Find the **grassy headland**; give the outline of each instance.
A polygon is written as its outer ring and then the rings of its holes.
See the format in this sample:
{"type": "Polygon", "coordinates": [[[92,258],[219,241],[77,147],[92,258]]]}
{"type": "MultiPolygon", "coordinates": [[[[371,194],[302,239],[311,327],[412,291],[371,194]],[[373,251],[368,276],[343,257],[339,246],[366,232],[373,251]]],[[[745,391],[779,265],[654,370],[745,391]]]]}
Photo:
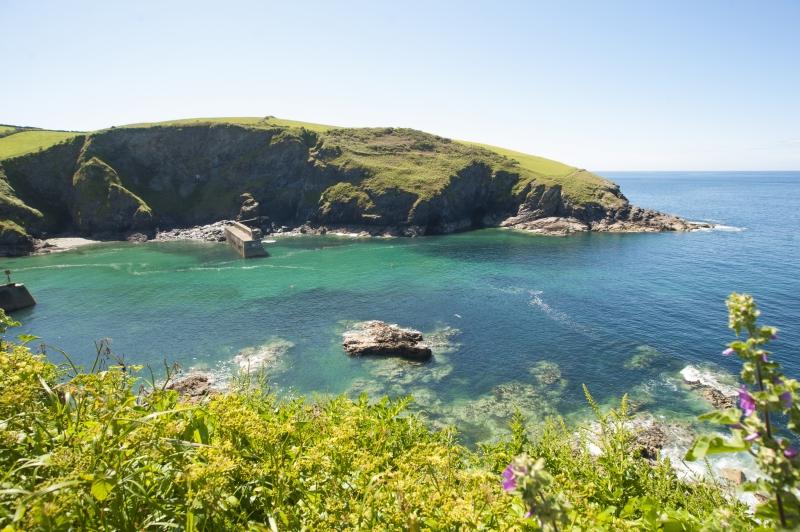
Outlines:
{"type": "Polygon", "coordinates": [[[605,231],[611,223],[628,221],[630,206],[615,184],[592,173],[548,159],[491,146],[453,140],[411,129],[397,128],[345,128],[266,117],[201,118],[126,125],[87,133],[38,130],[5,126],[0,135],[0,220],[12,221],[33,237],[46,233],[76,233],[89,236],[119,237],[129,232],[204,224],[237,216],[246,193],[259,203],[255,214],[277,225],[336,225],[369,226],[397,234],[443,233],[500,223],[504,219],[524,211],[527,220],[554,217],[571,218],[590,230],[601,220],[605,231]],[[105,169],[107,177],[97,181],[103,190],[81,186],[86,164],[105,169]]]}

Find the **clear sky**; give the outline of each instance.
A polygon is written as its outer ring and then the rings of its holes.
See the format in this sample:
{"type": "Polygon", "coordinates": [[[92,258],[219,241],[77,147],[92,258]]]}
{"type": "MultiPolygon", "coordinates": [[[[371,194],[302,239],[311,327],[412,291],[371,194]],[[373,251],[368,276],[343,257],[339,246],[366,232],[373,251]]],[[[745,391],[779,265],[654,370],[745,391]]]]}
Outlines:
{"type": "Polygon", "coordinates": [[[800,169],[800,0],[726,1],[539,2],[529,1],[267,1],[72,1],[0,0],[0,123],[83,130],[135,122],[206,116],[273,116],[347,126],[408,126],[452,137],[483,142],[546,156],[593,170],[657,169],[800,169]]]}

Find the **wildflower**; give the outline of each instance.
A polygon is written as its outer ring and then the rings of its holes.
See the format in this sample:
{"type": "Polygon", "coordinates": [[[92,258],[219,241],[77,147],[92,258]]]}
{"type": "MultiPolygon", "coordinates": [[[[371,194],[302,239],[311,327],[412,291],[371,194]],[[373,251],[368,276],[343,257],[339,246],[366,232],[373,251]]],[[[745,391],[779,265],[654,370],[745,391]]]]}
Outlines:
{"type": "Polygon", "coordinates": [[[503,489],[510,492],[516,489],[516,481],[514,477],[514,472],[511,464],[509,464],[503,472],[502,475],[504,479],[503,484],[503,489]]]}
{"type": "Polygon", "coordinates": [[[739,394],[739,405],[743,412],[744,416],[749,416],[754,413],[756,409],[756,405],[754,397],[750,394],[745,387],[741,387],[739,394]]]}
{"type": "Polygon", "coordinates": [[[779,397],[785,409],[791,408],[793,400],[792,394],[790,391],[786,391],[779,395],[779,397]]]}
{"type": "MultiPolygon", "coordinates": [[[[793,403],[793,399],[791,391],[787,390],[779,395],[779,398],[783,405],[785,409],[791,408],[793,403]]],[[[784,385],[784,381],[778,377],[774,377],[772,382],[776,385],[784,385]]]]}
{"type": "Polygon", "coordinates": [[[730,348],[725,349],[722,353],[723,356],[730,356],[734,354],[735,352],[735,350],[729,347],[730,348]]]}
{"type": "Polygon", "coordinates": [[[783,453],[786,458],[790,458],[790,459],[795,457],[799,454],[797,449],[793,447],[788,447],[790,448],[785,449],[783,453]]]}
{"type": "Polygon", "coordinates": [[[753,441],[759,438],[760,437],[760,433],[759,432],[756,432],[749,434],[745,437],[744,438],[745,441],[753,441]]]}

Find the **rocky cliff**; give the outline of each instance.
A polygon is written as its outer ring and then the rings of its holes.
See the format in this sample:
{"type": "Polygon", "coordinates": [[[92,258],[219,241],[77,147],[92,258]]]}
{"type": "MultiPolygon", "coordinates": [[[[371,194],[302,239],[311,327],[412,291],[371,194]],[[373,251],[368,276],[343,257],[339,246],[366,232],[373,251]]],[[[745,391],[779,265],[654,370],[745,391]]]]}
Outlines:
{"type": "Polygon", "coordinates": [[[77,135],[61,143],[33,152],[0,161],[0,220],[4,221],[0,253],[15,254],[30,250],[31,238],[60,232],[115,239],[135,230],[142,232],[204,224],[240,216],[255,218],[266,228],[306,226],[312,228],[346,226],[365,228],[369,231],[409,235],[443,233],[485,226],[508,226],[552,235],[580,231],[635,231],[686,230],[692,227],[679,218],[632,207],[616,185],[591,173],[535,157],[455,141],[409,129],[310,128],[277,124],[269,118],[244,124],[225,122],[195,122],[118,128],[77,135]]]}

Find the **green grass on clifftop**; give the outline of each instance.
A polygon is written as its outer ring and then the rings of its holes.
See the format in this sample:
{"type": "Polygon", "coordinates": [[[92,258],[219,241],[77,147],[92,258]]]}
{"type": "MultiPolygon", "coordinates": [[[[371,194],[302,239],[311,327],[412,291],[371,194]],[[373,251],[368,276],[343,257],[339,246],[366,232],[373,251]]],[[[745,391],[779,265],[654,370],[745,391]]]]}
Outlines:
{"type": "Polygon", "coordinates": [[[263,128],[282,127],[289,127],[304,128],[311,131],[320,132],[324,132],[335,127],[321,124],[281,119],[269,116],[267,117],[221,117],[199,118],[180,119],[167,121],[142,123],[138,123],[120,126],[124,128],[163,127],[174,127],[209,124],[229,124],[263,128]]]}
{"type": "Polygon", "coordinates": [[[63,141],[74,137],[80,134],[79,132],[56,131],[44,130],[24,130],[5,136],[0,136],[0,160],[27,154],[48,148],[63,141]]]}
{"type": "MultiPolygon", "coordinates": [[[[298,134],[304,129],[319,135],[322,146],[328,148],[336,155],[329,161],[346,170],[360,170],[367,176],[362,185],[365,191],[380,193],[393,189],[413,194],[424,200],[432,197],[444,189],[455,175],[475,162],[486,164],[495,172],[505,172],[520,175],[513,192],[521,192],[531,181],[548,186],[560,185],[564,196],[574,203],[597,203],[607,207],[619,207],[624,202],[614,194],[615,185],[595,174],[552,160],[493,146],[464,141],[456,141],[407,128],[342,128],[321,124],[267,117],[237,117],[195,118],[125,125],[115,129],[163,128],[208,125],[222,125],[227,124],[258,129],[285,128],[287,133],[298,134]]],[[[13,133],[14,126],[0,126],[0,136],[0,156],[0,160],[42,150],[75,136],[77,132],[39,130],[21,130],[13,133]]],[[[93,134],[103,134],[104,129],[93,134]]]]}

